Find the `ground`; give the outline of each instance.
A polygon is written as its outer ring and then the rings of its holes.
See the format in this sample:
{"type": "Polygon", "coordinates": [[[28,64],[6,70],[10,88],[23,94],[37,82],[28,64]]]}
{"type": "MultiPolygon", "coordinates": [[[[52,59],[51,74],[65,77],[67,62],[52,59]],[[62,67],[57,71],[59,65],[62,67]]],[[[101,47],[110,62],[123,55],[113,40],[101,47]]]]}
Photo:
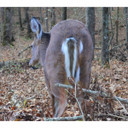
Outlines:
{"type": "MultiPolygon", "coordinates": [[[[51,100],[48,93],[44,78],[44,73],[42,68],[34,69],[28,67],[28,63],[17,65],[13,64],[9,67],[4,67],[0,69],[0,120],[18,120],[16,121],[25,120],[44,120],[45,117],[52,117],[51,100]]],[[[102,67],[100,63],[100,59],[94,58],[92,66],[92,73],[90,89],[95,90],[100,90],[102,88],[107,92],[111,93],[116,96],[128,99],[128,61],[124,62],[114,59],[110,60],[110,68],[102,67]]],[[[128,106],[127,104],[120,103],[119,101],[110,100],[102,98],[92,97],[90,95],[89,102],[92,106],[93,112],[93,118],[91,112],[87,120],[127,120],[128,118],[127,116],[128,106]],[[110,116],[111,113],[114,116],[110,116]]],[[[18,53],[26,47],[31,44],[32,40],[30,40],[23,38],[25,39],[18,39],[14,42],[15,46],[1,46],[0,49],[1,52],[0,61],[12,61],[18,60],[18,61],[26,59],[31,57],[31,53],[30,50],[25,51],[19,58],[18,53]],[[15,43],[19,41],[21,43],[15,43]]],[[[67,105],[65,112],[64,111],[63,117],[69,117],[78,116],[81,114],[78,107],[77,103],[71,102],[67,105]]]]}

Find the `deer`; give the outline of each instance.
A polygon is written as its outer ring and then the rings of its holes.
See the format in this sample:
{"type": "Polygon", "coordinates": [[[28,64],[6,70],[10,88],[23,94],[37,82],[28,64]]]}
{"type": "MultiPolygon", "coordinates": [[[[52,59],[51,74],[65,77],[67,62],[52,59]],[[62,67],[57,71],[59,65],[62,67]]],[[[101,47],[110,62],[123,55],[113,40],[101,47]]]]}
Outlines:
{"type": "Polygon", "coordinates": [[[32,16],[31,21],[31,29],[32,31],[35,35],[34,40],[32,44],[32,55],[31,59],[29,63],[30,66],[34,65],[39,62],[44,69],[45,79],[46,84],[48,88],[49,93],[52,99],[52,102],[54,117],[58,117],[62,116],[67,104],[67,95],[64,88],[61,88],[54,85],[57,83],[67,84],[69,83],[68,78],[72,78],[76,81],[74,82],[80,84],[82,88],[84,88],[88,89],[90,84],[91,71],[91,67],[93,56],[93,44],[91,36],[86,26],[81,22],[77,20],[74,20],[70,19],[62,21],[56,24],[50,31],[51,32],[44,32],[42,28],[42,26],[38,19],[32,16]]]}

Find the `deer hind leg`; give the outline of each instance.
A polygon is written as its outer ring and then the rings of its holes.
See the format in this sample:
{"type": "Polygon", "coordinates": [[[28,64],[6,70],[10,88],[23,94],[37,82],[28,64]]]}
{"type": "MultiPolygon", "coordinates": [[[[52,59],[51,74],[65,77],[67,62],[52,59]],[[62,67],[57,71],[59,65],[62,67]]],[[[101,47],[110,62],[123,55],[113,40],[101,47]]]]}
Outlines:
{"type": "Polygon", "coordinates": [[[54,101],[55,103],[54,99],[55,99],[54,95],[51,96],[52,102],[51,102],[53,114],[54,117],[55,112],[54,101]]]}
{"type": "Polygon", "coordinates": [[[54,97],[54,102],[55,112],[54,117],[60,117],[63,113],[65,109],[67,104],[67,100],[66,95],[60,95],[60,97],[54,97]]]}

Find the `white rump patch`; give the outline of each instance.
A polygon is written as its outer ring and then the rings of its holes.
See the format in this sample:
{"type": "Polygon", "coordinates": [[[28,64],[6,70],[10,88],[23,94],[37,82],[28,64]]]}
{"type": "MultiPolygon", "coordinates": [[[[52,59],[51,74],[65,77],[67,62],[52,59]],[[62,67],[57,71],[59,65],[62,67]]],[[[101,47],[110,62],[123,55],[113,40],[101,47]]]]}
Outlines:
{"type": "Polygon", "coordinates": [[[63,43],[61,49],[61,50],[65,56],[65,68],[67,75],[67,77],[70,77],[71,76],[70,69],[69,69],[70,67],[70,63],[68,49],[68,44],[67,46],[68,39],[66,39],[63,43]]]}
{"type": "Polygon", "coordinates": [[[77,61],[77,46],[75,42],[75,44],[74,47],[75,45],[74,51],[74,55],[73,64],[73,68],[72,73],[74,78],[75,72],[77,61]]]}
{"type": "Polygon", "coordinates": [[[74,78],[75,71],[77,60],[77,47],[76,42],[78,42],[74,39],[76,38],[70,37],[72,38],[67,38],[63,43],[61,49],[61,50],[65,56],[65,68],[67,75],[67,77],[71,77],[70,66],[70,61],[68,48],[68,44],[69,40],[73,40],[75,42],[74,45],[75,46],[74,51],[73,65],[72,68],[73,66],[72,74],[74,78]]]}
{"type": "Polygon", "coordinates": [[[80,42],[79,53],[81,54],[83,50],[83,44],[81,40],[80,42]]]}

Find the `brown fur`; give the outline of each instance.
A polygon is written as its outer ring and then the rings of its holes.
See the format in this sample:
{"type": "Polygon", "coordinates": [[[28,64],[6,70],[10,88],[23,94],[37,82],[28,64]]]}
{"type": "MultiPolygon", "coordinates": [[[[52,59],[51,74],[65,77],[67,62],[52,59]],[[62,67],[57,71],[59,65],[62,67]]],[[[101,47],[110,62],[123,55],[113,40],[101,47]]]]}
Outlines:
{"type": "MultiPolygon", "coordinates": [[[[92,40],[87,28],[86,28],[84,24],[76,20],[65,20],[67,21],[62,21],[53,27],[49,34],[46,36],[42,37],[41,42],[38,46],[40,46],[39,49],[39,56],[40,63],[44,66],[45,76],[45,80],[52,98],[53,100],[53,104],[54,116],[57,117],[61,116],[66,106],[67,100],[65,89],[57,87],[54,85],[57,83],[67,84],[68,81],[67,78],[65,70],[65,62],[64,56],[61,50],[62,45],[63,41],[65,41],[66,38],[73,37],[77,40],[77,63],[76,70],[80,65],[80,79],[79,83],[81,84],[82,88],[88,88],[90,83],[91,68],[91,64],[93,53],[93,45],[92,40]],[[83,45],[83,50],[81,54],[79,54],[80,39],[82,41],[83,45]]],[[[73,63],[73,56],[72,51],[74,50],[70,50],[69,53],[71,53],[70,55],[71,63],[73,63]]],[[[70,46],[70,49],[73,49],[73,45],[70,46]]],[[[72,71],[72,66],[70,66],[70,71],[72,71]]],[[[43,33],[44,35],[46,34],[44,33],[43,33]]]]}
{"type": "Polygon", "coordinates": [[[68,48],[70,49],[68,49],[70,61],[70,68],[71,76],[73,77],[72,71],[73,69],[73,62],[74,48],[74,41],[70,40],[68,43],[68,48]]]}
{"type": "Polygon", "coordinates": [[[81,40],[83,44],[83,51],[79,57],[79,54],[78,62],[80,65],[80,82],[83,88],[88,88],[90,83],[91,65],[92,58],[93,52],[93,45],[91,37],[87,29],[84,24],[78,21],[72,20],[65,20],[67,21],[63,21],[54,26],[50,32],[51,33],[51,37],[50,41],[46,54],[45,65],[45,69],[47,73],[47,77],[48,79],[51,92],[58,103],[58,105],[61,104],[61,106],[57,106],[60,110],[59,110],[55,112],[55,116],[61,116],[62,112],[63,113],[66,102],[66,96],[65,91],[63,88],[59,88],[55,86],[55,83],[61,83],[65,84],[67,81],[64,64],[64,55],[62,55],[61,48],[62,44],[65,39],[70,37],[74,37],[78,42],[79,44],[80,40],[81,40]],[[55,66],[56,64],[56,68],[55,66]]]}

